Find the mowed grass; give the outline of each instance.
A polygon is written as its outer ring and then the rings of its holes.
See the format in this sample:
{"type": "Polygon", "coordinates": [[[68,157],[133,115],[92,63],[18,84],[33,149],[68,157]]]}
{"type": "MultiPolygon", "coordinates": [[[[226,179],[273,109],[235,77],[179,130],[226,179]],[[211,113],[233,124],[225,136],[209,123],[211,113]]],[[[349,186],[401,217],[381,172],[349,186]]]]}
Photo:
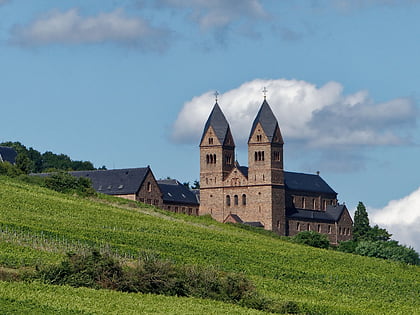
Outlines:
{"type": "MultiPolygon", "coordinates": [[[[420,314],[420,268],[383,260],[306,247],[219,223],[205,217],[192,217],[159,211],[147,206],[140,208],[130,207],[128,202],[107,198],[98,201],[65,195],[5,178],[0,178],[0,227],[3,232],[0,238],[0,249],[7,248],[0,255],[0,265],[20,267],[57,262],[68,250],[83,249],[93,246],[109,250],[119,256],[134,259],[141,255],[156,255],[181,264],[192,264],[211,265],[223,271],[243,272],[256,284],[259,291],[278,301],[295,301],[304,309],[315,314],[420,314]]],[[[43,302],[43,297],[19,300],[19,287],[25,288],[34,284],[12,283],[1,283],[0,296],[14,308],[13,300],[22,301],[28,308],[31,304],[56,308],[43,302]],[[14,286],[15,296],[4,296],[5,286],[14,286]]],[[[135,295],[145,303],[154,299],[160,303],[167,301],[169,307],[173,301],[181,300],[188,304],[206,305],[210,301],[151,296],[135,295]]],[[[55,290],[47,286],[38,284],[37,292],[49,291],[53,296],[55,290]]],[[[112,294],[126,296],[121,293],[99,291],[89,294],[112,294]]],[[[70,288],[59,288],[73,292],[92,292],[86,289],[80,291],[70,288]]],[[[99,309],[95,311],[80,310],[81,312],[102,313],[99,309]]],[[[237,307],[226,305],[234,314],[237,307]]],[[[180,301],[179,312],[184,307],[180,301]]],[[[186,305],[184,314],[189,312],[186,305]]]]}

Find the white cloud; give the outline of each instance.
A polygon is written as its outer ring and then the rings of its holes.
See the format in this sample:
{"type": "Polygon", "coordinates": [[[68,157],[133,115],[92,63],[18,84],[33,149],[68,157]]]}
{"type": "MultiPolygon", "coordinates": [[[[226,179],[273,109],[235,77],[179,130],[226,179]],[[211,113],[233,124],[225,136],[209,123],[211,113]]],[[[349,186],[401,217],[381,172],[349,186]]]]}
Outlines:
{"type": "Polygon", "coordinates": [[[210,1],[206,0],[159,0],[160,5],[173,8],[183,9],[187,9],[191,11],[190,18],[200,26],[204,30],[215,28],[224,27],[234,21],[242,18],[253,19],[259,19],[267,16],[259,0],[214,0],[210,1]]]}
{"type": "Polygon", "coordinates": [[[386,228],[389,232],[393,234],[393,238],[404,244],[414,247],[420,253],[420,186],[418,189],[402,199],[390,201],[383,209],[376,210],[374,209],[368,211],[373,213],[370,215],[370,219],[373,224],[377,224],[381,227],[386,228]]]}
{"type": "MultiPolygon", "coordinates": [[[[404,132],[415,123],[417,113],[414,101],[404,98],[391,100],[383,103],[375,103],[371,100],[367,91],[361,91],[348,95],[344,95],[342,85],[336,82],[329,82],[323,86],[319,87],[304,81],[280,79],[274,80],[266,80],[256,79],[224,93],[219,98],[219,103],[229,122],[236,142],[245,144],[253,121],[263,100],[261,91],[263,87],[268,87],[268,101],[279,122],[282,133],[286,143],[297,142],[307,148],[322,148],[347,149],[351,146],[366,146],[395,145],[407,143],[407,136],[404,132]]],[[[207,92],[185,103],[174,124],[172,138],[179,142],[198,142],[205,122],[214,103],[213,92],[207,92]]]]}
{"type": "Polygon", "coordinates": [[[111,42],[129,45],[133,45],[146,50],[160,50],[165,48],[169,33],[166,30],[153,27],[146,21],[137,17],[128,17],[121,8],[109,13],[101,13],[96,16],[82,17],[77,9],[71,9],[64,12],[57,10],[52,11],[40,18],[25,26],[19,25],[15,26],[12,31],[12,41],[19,44],[37,46],[51,44],[71,44],[111,42]]]}

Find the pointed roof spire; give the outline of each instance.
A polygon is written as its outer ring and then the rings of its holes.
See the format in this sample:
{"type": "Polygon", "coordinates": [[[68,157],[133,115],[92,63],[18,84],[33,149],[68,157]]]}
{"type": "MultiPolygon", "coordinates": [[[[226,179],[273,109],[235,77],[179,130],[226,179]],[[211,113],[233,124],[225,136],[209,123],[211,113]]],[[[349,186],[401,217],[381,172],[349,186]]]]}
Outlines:
{"type": "Polygon", "coordinates": [[[278,129],[278,122],[267,101],[265,98],[254,121],[252,127],[250,134],[249,139],[250,140],[259,122],[262,127],[264,131],[270,142],[273,142],[273,140],[275,133],[277,127],[278,129]]]}
{"type": "Polygon", "coordinates": [[[210,115],[205,125],[205,126],[200,143],[202,142],[205,135],[210,127],[212,127],[217,137],[221,144],[223,144],[225,140],[227,134],[229,130],[229,125],[224,115],[217,102],[216,102],[210,115]]]}

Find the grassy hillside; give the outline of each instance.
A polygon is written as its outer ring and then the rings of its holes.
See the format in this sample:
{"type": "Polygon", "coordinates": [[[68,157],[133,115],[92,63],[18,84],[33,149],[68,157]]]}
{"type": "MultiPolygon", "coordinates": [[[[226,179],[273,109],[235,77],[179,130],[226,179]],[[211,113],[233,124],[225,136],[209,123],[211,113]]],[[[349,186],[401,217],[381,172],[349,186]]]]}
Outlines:
{"type": "MultiPolygon", "coordinates": [[[[4,178],[0,179],[0,266],[12,268],[59,262],[67,251],[85,249],[94,246],[109,250],[122,258],[133,259],[140,255],[151,254],[170,259],[178,264],[196,264],[211,265],[221,270],[243,272],[254,281],[259,291],[279,301],[294,301],[312,313],[331,314],[418,314],[420,307],[420,268],[387,261],[301,246],[227,225],[220,224],[206,217],[192,217],[159,211],[149,207],[137,208],[128,202],[107,198],[97,201],[64,195],[4,178]]],[[[154,313],[152,308],[158,305],[171,313],[206,313],[206,307],[217,313],[243,313],[249,310],[230,305],[205,300],[154,296],[62,287],[58,289],[47,285],[0,282],[0,303],[8,306],[11,310],[18,308],[41,311],[44,307],[47,311],[65,310],[71,313],[100,313],[112,309],[125,310],[124,306],[128,303],[145,307],[145,313],[154,313]],[[69,308],[63,304],[67,295],[80,302],[77,308],[69,308]],[[107,296],[112,296],[113,308],[105,307],[109,304],[107,296]]]]}

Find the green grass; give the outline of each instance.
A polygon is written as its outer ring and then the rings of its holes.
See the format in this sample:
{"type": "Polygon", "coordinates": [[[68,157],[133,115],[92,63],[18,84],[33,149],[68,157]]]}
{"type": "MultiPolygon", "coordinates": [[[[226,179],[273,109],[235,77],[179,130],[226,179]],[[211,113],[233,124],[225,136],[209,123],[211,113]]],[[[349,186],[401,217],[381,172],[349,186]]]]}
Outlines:
{"type": "MultiPolygon", "coordinates": [[[[97,201],[65,195],[5,178],[0,178],[0,228],[2,232],[0,239],[0,265],[7,267],[33,266],[37,264],[56,263],[68,250],[85,249],[94,246],[112,252],[117,256],[129,259],[151,254],[170,259],[179,264],[196,264],[211,265],[226,271],[243,272],[254,281],[259,291],[278,301],[294,301],[310,312],[322,314],[419,314],[420,304],[420,268],[383,260],[308,247],[287,242],[268,234],[264,235],[228,224],[223,225],[205,217],[192,217],[159,211],[147,206],[139,208],[131,202],[105,197],[97,201]]],[[[132,295],[143,301],[157,301],[177,305],[179,312],[188,313],[188,304],[203,308],[209,301],[151,296],[132,295]]],[[[29,299],[20,300],[15,296],[6,296],[1,288],[0,296],[11,309],[22,301],[22,309],[45,306],[53,312],[58,306],[44,303],[34,295],[29,299]]],[[[114,294],[123,297],[122,293],[82,290],[59,288],[73,292],[84,292],[86,296],[114,294]]],[[[17,297],[19,290],[35,284],[3,283],[0,287],[14,286],[17,297]]],[[[55,294],[49,286],[38,285],[37,292],[41,295],[45,291],[55,294]]],[[[87,308],[68,310],[95,313],[103,312],[87,308]]],[[[235,306],[225,305],[230,309],[235,313],[235,306]]]]}

